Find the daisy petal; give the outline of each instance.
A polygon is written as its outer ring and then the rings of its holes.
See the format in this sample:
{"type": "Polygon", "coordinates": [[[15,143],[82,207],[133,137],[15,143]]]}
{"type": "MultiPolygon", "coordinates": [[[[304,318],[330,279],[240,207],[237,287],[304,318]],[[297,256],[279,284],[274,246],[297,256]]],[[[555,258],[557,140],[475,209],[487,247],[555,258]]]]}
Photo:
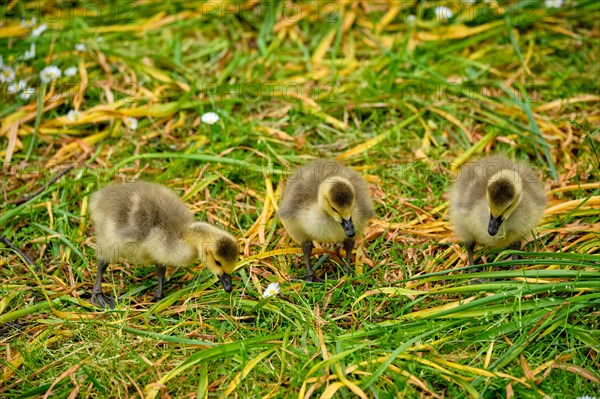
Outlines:
{"type": "Polygon", "coordinates": [[[212,125],[219,121],[220,119],[219,115],[213,112],[209,112],[204,114],[201,116],[201,121],[204,123],[212,125]]]}

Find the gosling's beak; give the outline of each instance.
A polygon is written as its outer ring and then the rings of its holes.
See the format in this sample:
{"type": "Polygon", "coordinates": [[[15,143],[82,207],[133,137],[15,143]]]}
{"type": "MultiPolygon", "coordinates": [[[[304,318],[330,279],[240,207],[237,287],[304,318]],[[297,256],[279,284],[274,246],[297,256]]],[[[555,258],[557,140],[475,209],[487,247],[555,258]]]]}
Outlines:
{"type": "Polygon", "coordinates": [[[503,221],[503,220],[502,216],[497,217],[497,218],[491,215],[490,218],[488,226],[488,232],[491,236],[495,236],[497,234],[500,227],[503,221]]]}
{"type": "Polygon", "coordinates": [[[351,238],[355,236],[355,229],[352,221],[351,218],[349,219],[343,219],[341,223],[342,226],[347,237],[351,238]]]}
{"type": "Polygon", "coordinates": [[[225,291],[229,293],[232,291],[232,284],[231,275],[227,274],[228,273],[224,273],[220,276],[218,276],[218,277],[222,284],[225,291]]]}

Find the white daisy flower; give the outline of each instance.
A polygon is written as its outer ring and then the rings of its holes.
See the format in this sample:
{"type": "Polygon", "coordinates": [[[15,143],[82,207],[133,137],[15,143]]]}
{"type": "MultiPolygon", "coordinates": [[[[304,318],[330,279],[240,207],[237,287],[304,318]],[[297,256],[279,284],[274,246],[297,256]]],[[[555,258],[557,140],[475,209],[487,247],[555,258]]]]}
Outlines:
{"type": "Polygon", "coordinates": [[[263,294],[263,298],[266,298],[277,295],[280,291],[279,283],[275,282],[274,283],[270,283],[265,290],[263,294]]]}
{"type": "Polygon", "coordinates": [[[75,50],[78,52],[83,52],[87,50],[86,45],[82,43],[79,43],[75,45],[75,50]]]}
{"type": "Polygon", "coordinates": [[[47,26],[46,24],[42,24],[32,30],[31,35],[33,37],[39,37],[46,29],[47,31],[47,26]]]}
{"type": "Polygon", "coordinates": [[[439,6],[434,8],[434,13],[436,17],[436,19],[442,21],[446,21],[452,18],[453,14],[451,9],[447,7],[443,6],[439,6]]]}
{"type": "Polygon", "coordinates": [[[128,128],[132,130],[136,130],[138,125],[138,121],[136,118],[132,117],[128,117],[125,122],[125,124],[128,128]]]}
{"type": "Polygon", "coordinates": [[[548,8],[561,8],[563,5],[563,0],[545,0],[545,6],[548,8]]]}
{"type": "Polygon", "coordinates": [[[22,100],[27,101],[31,96],[35,94],[35,89],[31,87],[27,88],[26,88],[19,94],[19,98],[22,100]]]}
{"type": "Polygon", "coordinates": [[[67,117],[70,121],[75,122],[79,120],[80,114],[77,110],[76,110],[73,109],[68,112],[67,117]]]}
{"type": "Polygon", "coordinates": [[[0,82],[2,83],[6,83],[13,82],[15,79],[15,73],[14,69],[8,66],[3,66],[1,71],[0,72],[0,82]]]}
{"type": "Polygon", "coordinates": [[[23,79],[18,82],[12,83],[8,85],[7,89],[8,93],[15,94],[26,89],[27,88],[26,83],[23,79]]]}
{"type": "Polygon", "coordinates": [[[29,60],[35,58],[36,54],[36,48],[35,43],[31,43],[30,48],[29,50],[25,51],[25,52],[21,57],[21,59],[25,60],[29,60]]]}
{"type": "Polygon", "coordinates": [[[62,72],[61,71],[58,67],[54,66],[51,65],[44,68],[40,73],[40,79],[41,79],[43,83],[48,83],[61,77],[62,72]]]}
{"type": "Polygon", "coordinates": [[[75,76],[78,72],[78,67],[76,66],[72,66],[66,69],[65,68],[64,74],[66,77],[70,77],[75,76]]]}
{"type": "Polygon", "coordinates": [[[219,115],[213,112],[207,112],[201,116],[201,120],[202,122],[210,125],[214,124],[219,121],[220,118],[219,115]]]}

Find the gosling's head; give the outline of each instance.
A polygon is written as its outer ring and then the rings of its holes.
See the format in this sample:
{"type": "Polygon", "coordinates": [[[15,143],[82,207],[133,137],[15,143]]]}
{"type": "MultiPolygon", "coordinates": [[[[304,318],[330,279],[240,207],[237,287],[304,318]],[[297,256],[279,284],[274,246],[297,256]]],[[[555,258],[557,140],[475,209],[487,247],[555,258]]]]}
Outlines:
{"type": "Polygon", "coordinates": [[[486,192],[488,206],[490,213],[490,217],[488,227],[488,233],[492,236],[496,235],[503,222],[508,219],[520,203],[522,198],[522,186],[519,175],[515,170],[504,169],[498,172],[489,179],[486,192]]]}
{"type": "Polygon", "coordinates": [[[224,290],[228,293],[232,291],[232,284],[231,275],[238,260],[239,256],[239,248],[234,238],[228,235],[224,235],[217,239],[214,246],[207,246],[205,263],[209,269],[216,275],[217,275],[223,286],[224,290]]]}
{"type": "Polygon", "coordinates": [[[234,237],[228,233],[222,230],[204,223],[196,223],[192,228],[199,256],[201,260],[211,272],[217,276],[221,282],[225,291],[232,292],[232,284],[231,275],[239,258],[239,249],[236,241],[234,237]]]}
{"type": "Polygon", "coordinates": [[[352,238],[356,234],[352,218],[355,200],[355,193],[352,185],[348,180],[340,177],[331,177],[322,182],[319,188],[319,193],[318,198],[320,208],[332,217],[336,221],[341,224],[347,237],[352,238]]]}

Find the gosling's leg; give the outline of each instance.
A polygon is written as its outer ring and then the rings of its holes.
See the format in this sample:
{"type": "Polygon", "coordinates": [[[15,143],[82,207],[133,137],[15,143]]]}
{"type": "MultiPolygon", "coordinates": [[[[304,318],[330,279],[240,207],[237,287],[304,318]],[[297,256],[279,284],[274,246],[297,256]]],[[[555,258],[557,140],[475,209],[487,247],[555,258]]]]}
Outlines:
{"type": "Polygon", "coordinates": [[[309,282],[322,282],[323,280],[316,276],[313,270],[310,265],[310,257],[312,252],[313,246],[312,241],[306,241],[301,244],[304,256],[306,268],[306,274],[303,279],[309,282]]]}
{"type": "MultiPolygon", "coordinates": [[[[520,250],[521,248],[521,241],[516,241],[509,246],[509,249],[514,250],[520,250]]],[[[519,255],[517,254],[512,254],[511,258],[513,259],[511,260],[517,260],[519,259],[519,255]]],[[[516,270],[516,265],[514,264],[510,266],[512,270],[516,270]]]]}
{"type": "MultiPolygon", "coordinates": [[[[475,241],[467,241],[469,242],[465,242],[466,249],[468,254],[469,264],[471,266],[475,265],[475,263],[473,255],[476,243],[475,241]]],[[[490,281],[489,279],[481,278],[479,279],[475,279],[470,282],[470,284],[473,284],[486,283],[490,281]]],[[[477,268],[469,270],[471,273],[476,272],[478,272],[482,270],[481,268],[477,268]]]]}
{"type": "Polygon", "coordinates": [[[473,256],[474,251],[475,247],[475,241],[467,241],[469,242],[465,242],[466,249],[467,249],[469,264],[470,266],[475,265],[475,262],[473,256]]]}
{"type": "Polygon", "coordinates": [[[163,284],[166,271],[166,266],[162,264],[157,264],[156,267],[157,273],[158,285],[155,294],[151,300],[151,302],[156,302],[163,298],[163,284]]]}
{"type": "Polygon", "coordinates": [[[343,241],[343,246],[346,253],[345,260],[345,262],[343,266],[343,270],[348,274],[353,275],[354,271],[350,268],[351,262],[351,256],[353,248],[354,248],[355,240],[348,238],[343,241]]]}
{"type": "Polygon", "coordinates": [[[115,304],[113,299],[106,295],[102,291],[101,286],[103,275],[109,263],[107,261],[99,259],[98,263],[97,274],[95,283],[94,288],[92,292],[92,298],[91,302],[96,305],[102,308],[110,307],[109,308],[114,310],[115,304]]]}

